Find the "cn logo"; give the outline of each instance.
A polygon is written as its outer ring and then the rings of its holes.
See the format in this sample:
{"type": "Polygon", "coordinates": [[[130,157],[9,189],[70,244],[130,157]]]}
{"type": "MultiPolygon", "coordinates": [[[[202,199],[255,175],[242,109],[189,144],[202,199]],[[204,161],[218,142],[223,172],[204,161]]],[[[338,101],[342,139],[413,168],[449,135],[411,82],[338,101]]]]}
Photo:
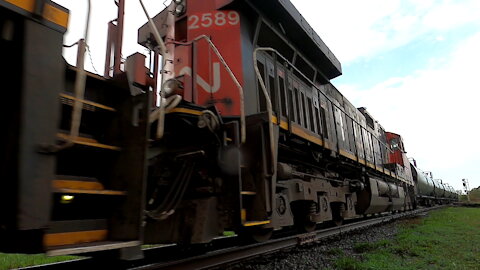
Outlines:
{"type": "MultiPolygon", "coordinates": [[[[214,63],[213,64],[213,85],[211,85],[204,80],[200,75],[196,74],[196,80],[199,85],[208,93],[215,93],[219,90],[221,85],[220,68],[220,63],[216,62],[214,63]]],[[[188,75],[193,78],[192,71],[191,67],[186,66],[180,70],[179,75],[188,75]]]]}

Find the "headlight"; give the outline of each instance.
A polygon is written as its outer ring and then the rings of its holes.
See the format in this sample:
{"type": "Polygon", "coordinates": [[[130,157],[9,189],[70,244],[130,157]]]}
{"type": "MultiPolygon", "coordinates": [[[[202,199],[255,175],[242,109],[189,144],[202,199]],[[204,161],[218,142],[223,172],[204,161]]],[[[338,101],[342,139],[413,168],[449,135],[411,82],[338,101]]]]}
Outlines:
{"type": "Polygon", "coordinates": [[[175,4],[178,4],[176,5],[181,4],[183,4],[181,3],[185,0],[174,0],[175,4]]]}

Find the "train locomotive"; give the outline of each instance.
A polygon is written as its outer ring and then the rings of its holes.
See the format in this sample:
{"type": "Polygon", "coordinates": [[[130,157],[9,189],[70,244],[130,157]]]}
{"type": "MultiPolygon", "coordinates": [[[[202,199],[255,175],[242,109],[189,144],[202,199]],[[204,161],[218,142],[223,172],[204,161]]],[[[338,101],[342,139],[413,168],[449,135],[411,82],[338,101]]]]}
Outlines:
{"type": "Polygon", "coordinates": [[[420,206],[456,201],[456,193],[449,187],[428,177],[408,160],[401,135],[386,131],[365,108],[356,108],[329,81],[342,74],[341,64],[289,0],[174,0],[161,12],[149,20],[138,31],[137,41],[151,52],[148,56],[136,53],[121,61],[121,52],[124,0],[115,1],[119,9],[119,18],[109,24],[105,74],[101,76],[84,71],[85,39],[78,42],[77,66],[68,65],[62,57],[63,35],[68,24],[69,11],[49,0],[0,0],[0,52],[5,60],[1,68],[5,103],[0,114],[6,127],[2,134],[0,208],[0,252],[45,253],[52,255],[91,253],[113,250],[126,259],[141,256],[141,245],[171,243],[184,245],[208,243],[228,231],[259,241],[266,241],[277,230],[313,231],[318,224],[341,224],[344,220],[377,213],[407,211],[420,206]]]}

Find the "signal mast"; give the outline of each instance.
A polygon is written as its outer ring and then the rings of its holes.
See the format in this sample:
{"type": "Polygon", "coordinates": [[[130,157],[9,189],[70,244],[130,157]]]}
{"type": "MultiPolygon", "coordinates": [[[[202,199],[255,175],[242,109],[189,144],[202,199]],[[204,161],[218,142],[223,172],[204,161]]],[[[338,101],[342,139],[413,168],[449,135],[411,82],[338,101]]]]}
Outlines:
{"type": "Polygon", "coordinates": [[[463,184],[464,188],[464,190],[466,193],[468,202],[470,202],[469,191],[469,186],[468,179],[462,179],[463,184]]]}

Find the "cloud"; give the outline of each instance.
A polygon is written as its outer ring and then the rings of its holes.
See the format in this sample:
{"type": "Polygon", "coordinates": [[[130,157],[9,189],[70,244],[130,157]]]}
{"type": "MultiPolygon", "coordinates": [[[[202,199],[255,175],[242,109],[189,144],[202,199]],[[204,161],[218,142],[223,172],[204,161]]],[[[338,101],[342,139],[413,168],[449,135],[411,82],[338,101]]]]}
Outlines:
{"type": "Polygon", "coordinates": [[[327,1],[293,0],[292,1],[326,43],[333,51],[343,64],[348,64],[361,59],[367,59],[407,44],[425,34],[445,32],[469,23],[480,24],[480,1],[476,0],[387,0],[356,1],[351,0],[327,1]]]}
{"type": "MultiPolygon", "coordinates": [[[[465,165],[474,161],[480,162],[480,144],[476,143],[476,137],[480,132],[480,125],[477,124],[480,113],[478,112],[480,59],[480,31],[462,41],[449,55],[444,56],[443,61],[431,61],[432,64],[405,77],[391,78],[379,83],[370,89],[360,89],[354,85],[336,85],[342,92],[346,96],[357,106],[366,106],[372,115],[389,131],[401,134],[404,139],[409,156],[417,158],[421,167],[430,171],[437,172],[440,177],[447,176],[457,181],[466,176],[461,174],[471,174],[472,187],[480,185],[478,170],[474,172],[472,168],[465,165]]],[[[455,185],[460,187],[460,182],[455,185]]]]}

